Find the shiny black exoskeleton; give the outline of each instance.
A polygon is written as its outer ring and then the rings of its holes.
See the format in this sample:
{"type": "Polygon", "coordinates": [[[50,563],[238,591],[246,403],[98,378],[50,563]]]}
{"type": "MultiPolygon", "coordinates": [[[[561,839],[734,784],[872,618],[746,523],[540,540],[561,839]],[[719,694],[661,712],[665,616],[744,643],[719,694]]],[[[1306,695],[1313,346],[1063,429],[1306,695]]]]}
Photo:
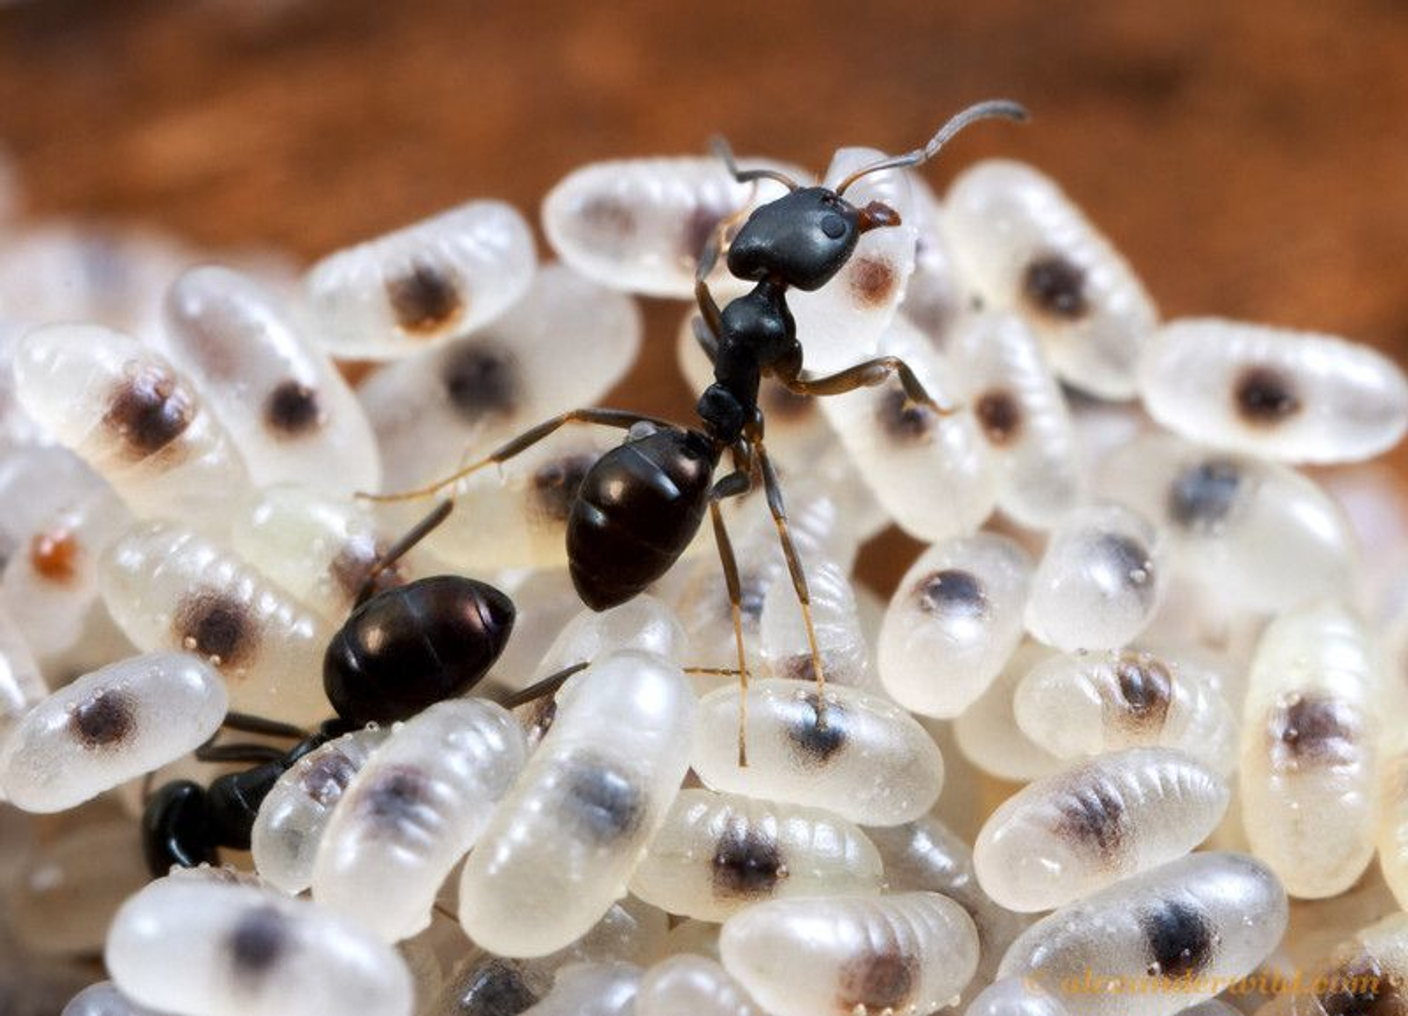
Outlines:
{"type": "Polygon", "coordinates": [[[463,694],[480,681],[504,650],[515,622],[515,608],[508,596],[489,584],[465,577],[445,575],[421,579],[375,595],[358,606],[330,642],[324,658],[324,690],[338,717],[355,727],[408,719],[434,702],[463,694]]]}
{"type": "MultiPolygon", "coordinates": [[[[243,761],[261,759],[252,769],[220,776],[206,788],[192,781],[171,781],[156,790],[145,803],[142,822],[143,852],[149,870],[156,878],[167,874],[172,866],[193,867],[203,863],[216,863],[218,847],[249,850],[251,833],[259,807],[279,777],[304,756],[353,728],[340,720],[330,720],[286,752],[260,745],[242,746],[238,753],[212,754],[211,760],[243,761]]],[[[258,722],[242,728],[271,732],[281,725],[258,722]]]]}
{"type": "Polygon", "coordinates": [[[172,865],[188,867],[215,860],[218,847],[247,850],[258,809],[278,779],[303,756],[342,734],[372,722],[389,723],[410,718],[434,703],[465,693],[484,677],[505,648],[515,620],[515,606],[506,595],[491,585],[461,576],[445,575],[419,579],[363,600],[331,640],[324,659],[324,689],[337,715],[309,736],[280,724],[231,713],[227,727],[299,739],[287,753],[265,745],[205,746],[196,755],[210,761],[255,762],[251,769],[218,777],[206,789],[191,781],[168,782],[150,796],[143,811],[143,851],[153,875],[165,875],[172,865]]]}

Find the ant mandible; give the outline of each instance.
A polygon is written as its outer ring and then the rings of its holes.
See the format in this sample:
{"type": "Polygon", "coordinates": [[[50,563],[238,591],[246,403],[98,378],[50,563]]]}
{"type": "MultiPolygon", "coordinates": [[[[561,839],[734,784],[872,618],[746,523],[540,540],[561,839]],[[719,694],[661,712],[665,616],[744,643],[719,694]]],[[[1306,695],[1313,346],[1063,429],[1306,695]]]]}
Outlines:
{"type": "MultiPolygon", "coordinates": [[[[505,463],[569,423],[582,422],[626,429],[627,440],[601,457],[586,474],[571,504],[567,524],[567,554],[574,585],[586,606],[602,611],[626,602],[665,574],[692,540],[709,510],[730,600],[741,683],[747,685],[739,573],[719,505],[722,500],[748,493],[760,479],[804,620],[816,682],[818,725],[825,725],[824,675],[812,622],[807,580],[791,539],[780,484],[764,444],[764,419],[757,400],[762,376],[772,376],[796,394],[822,396],[844,393],[898,376],[909,401],[945,416],[957,410],[937,404],[903,360],[883,355],[825,377],[803,377],[803,352],[786,299],[788,289],[817,290],[846,264],[863,232],[900,224],[899,213],[878,201],[859,209],[844,199],[844,192],[860,178],[882,170],[915,167],[933,158],[952,137],[975,121],[992,118],[1026,120],[1026,109],[1012,101],[994,100],[973,105],[947,121],[923,148],[863,166],[834,188],[800,186],[780,172],[766,169],[739,170],[725,142],[715,146],[736,181],[744,183],[766,178],[781,182],[790,193],[754,210],[729,244],[725,262],[733,275],[757,286],[719,309],[705,281],[719,250],[717,237],[705,248],[696,277],[696,297],[702,318],[695,333],[713,363],[715,378],[695,407],[703,428],[688,428],[627,411],[601,408],[572,409],[533,427],[481,459],[428,486],[394,495],[362,495],[378,502],[428,497],[488,466],[505,463]],[[712,478],[726,451],[734,469],[715,482],[712,478]]],[[[740,735],[740,764],[746,764],[744,741],[740,735]]]]}

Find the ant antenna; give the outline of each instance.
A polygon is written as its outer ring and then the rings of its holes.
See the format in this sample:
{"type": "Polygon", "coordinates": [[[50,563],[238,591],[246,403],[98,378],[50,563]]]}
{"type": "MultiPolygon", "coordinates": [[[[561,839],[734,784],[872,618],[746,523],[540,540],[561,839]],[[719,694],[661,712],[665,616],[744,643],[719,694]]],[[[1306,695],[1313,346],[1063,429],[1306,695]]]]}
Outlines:
{"type": "Polygon", "coordinates": [[[931,160],[958,133],[973,123],[983,119],[1000,118],[1022,122],[1030,119],[1026,108],[1015,102],[1007,100],[990,100],[970,106],[947,121],[923,147],[899,156],[888,157],[857,170],[844,179],[835,191],[838,196],[843,195],[847,188],[866,175],[886,169],[912,167],[931,160]]]}
{"type": "Polygon", "coordinates": [[[799,185],[789,177],[777,170],[763,168],[740,170],[736,162],[731,146],[722,136],[716,136],[710,141],[710,146],[715,155],[721,159],[732,176],[738,183],[745,183],[763,179],[770,179],[780,183],[792,191],[799,190],[799,185]]]}

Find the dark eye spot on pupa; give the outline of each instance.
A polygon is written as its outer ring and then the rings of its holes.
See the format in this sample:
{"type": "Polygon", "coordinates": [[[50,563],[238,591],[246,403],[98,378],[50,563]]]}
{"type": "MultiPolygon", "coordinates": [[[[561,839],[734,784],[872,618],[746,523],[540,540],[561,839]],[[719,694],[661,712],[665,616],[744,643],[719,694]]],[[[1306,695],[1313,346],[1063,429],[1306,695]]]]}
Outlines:
{"type": "Polygon", "coordinates": [[[681,237],[681,252],[691,265],[699,259],[710,239],[727,213],[717,208],[702,204],[695,207],[683,225],[681,237]]]}
{"type": "Polygon", "coordinates": [[[323,755],[314,761],[304,770],[300,779],[300,786],[307,797],[321,806],[325,807],[340,799],[357,770],[349,758],[340,751],[332,751],[323,755]]]}
{"type": "Polygon", "coordinates": [[[269,429],[277,436],[287,438],[300,436],[318,428],[323,418],[316,391],[294,380],[287,380],[276,387],[269,396],[265,406],[264,417],[269,429]]]}
{"type": "Polygon", "coordinates": [[[559,523],[565,523],[582,482],[587,473],[596,462],[598,457],[591,454],[576,454],[548,462],[537,469],[532,478],[533,500],[539,512],[546,518],[559,523]]]}
{"type": "Polygon", "coordinates": [[[600,844],[607,844],[634,832],[644,819],[645,805],[642,793],[630,777],[611,764],[597,759],[581,758],[573,762],[565,784],[566,808],[575,828],[588,838],[600,844]]]}
{"type": "Polygon", "coordinates": [[[1328,975],[1329,988],[1317,998],[1326,1016],[1404,1016],[1408,1011],[1408,1001],[1400,992],[1400,980],[1385,971],[1374,957],[1367,955],[1358,955],[1328,975]]]}
{"type": "Polygon", "coordinates": [[[975,415],[989,442],[997,446],[1004,446],[1016,438],[1022,427],[1023,419],[1021,408],[1010,391],[998,388],[989,390],[978,397],[974,404],[975,415]]]}
{"type": "Polygon", "coordinates": [[[772,836],[740,819],[731,822],[717,842],[712,864],[714,893],[720,897],[739,898],[755,898],[770,895],[786,871],[777,842],[772,836]]]}
{"type": "Polygon", "coordinates": [[[1233,392],[1234,404],[1239,415],[1245,422],[1255,425],[1275,425],[1296,414],[1302,406],[1293,379],[1279,369],[1270,366],[1258,365],[1245,368],[1234,381],[1233,392]]]}
{"type": "Polygon", "coordinates": [[[857,302],[863,307],[876,307],[884,305],[889,299],[896,286],[896,275],[893,265],[887,260],[871,257],[863,257],[853,261],[850,273],[850,288],[857,302]]]}
{"type": "Polygon", "coordinates": [[[885,390],[877,408],[877,417],[884,432],[898,444],[917,443],[928,436],[934,424],[934,414],[926,407],[911,403],[900,386],[895,385],[885,390]]]}
{"type": "Polygon", "coordinates": [[[1176,901],[1160,901],[1155,908],[1143,916],[1141,924],[1151,955],[1150,975],[1171,979],[1193,974],[1205,968],[1212,960],[1217,944],[1216,934],[1202,913],[1188,904],[1176,901]]]}
{"type": "Polygon", "coordinates": [[[636,216],[632,208],[617,198],[606,196],[599,196],[587,202],[580,207],[578,214],[582,222],[597,236],[608,243],[613,240],[619,243],[633,236],[637,228],[636,216]]]}
{"type": "Polygon", "coordinates": [[[1145,655],[1125,653],[1118,658],[1114,666],[1123,708],[1120,715],[1133,720],[1143,727],[1160,728],[1165,720],[1173,692],[1173,679],[1168,669],[1162,662],[1145,655]]]}
{"type": "Polygon", "coordinates": [[[1086,278],[1084,270],[1060,255],[1053,254],[1033,259],[1027,266],[1022,283],[1024,295],[1035,310],[1051,317],[1068,320],[1076,320],[1087,315],[1089,308],[1085,287],[1086,278]]]}
{"type": "Polygon", "coordinates": [[[122,692],[111,689],[105,689],[75,707],[70,716],[69,723],[72,734],[85,748],[95,748],[113,745],[121,742],[130,734],[135,722],[134,712],[135,704],[122,692]]]}
{"type": "Polygon", "coordinates": [[[805,765],[823,765],[845,746],[847,739],[847,717],[842,707],[834,701],[827,701],[823,709],[818,709],[819,697],[813,692],[797,699],[786,732],[794,753],[805,765]]]}
{"type": "Polygon", "coordinates": [[[77,573],[77,562],[81,547],[77,534],[70,529],[60,526],[35,533],[30,542],[30,563],[35,573],[45,580],[59,584],[67,584],[75,578],[77,573]]]}
{"type": "Polygon", "coordinates": [[[1117,533],[1102,533],[1095,540],[1095,555],[1113,573],[1120,585],[1148,593],[1152,591],[1153,565],[1148,549],[1136,539],[1117,533]]]}
{"type": "Polygon", "coordinates": [[[446,353],[441,366],[441,381],[452,408],[466,423],[476,423],[482,420],[510,415],[518,401],[520,384],[516,362],[510,353],[477,337],[475,341],[452,348],[446,353]]]}
{"type": "Polygon", "coordinates": [[[387,279],[385,285],[388,299],[398,324],[404,331],[421,335],[435,334],[442,331],[460,317],[465,308],[465,300],[454,278],[432,264],[417,261],[412,263],[407,271],[387,279]]]}
{"type": "Polygon", "coordinates": [[[195,414],[195,403],[189,392],[166,370],[151,364],[130,366],[126,377],[113,393],[102,422],[122,440],[131,456],[139,460],[154,454],[173,442],[188,428],[195,414]]]}
{"type": "Polygon", "coordinates": [[[391,830],[398,835],[404,834],[408,827],[419,827],[427,817],[429,786],[425,772],[410,766],[392,766],[375,776],[374,780],[359,793],[358,802],[359,809],[373,823],[391,830]]]}
{"type": "Polygon", "coordinates": [[[970,572],[960,569],[944,569],[932,574],[916,584],[919,608],[926,613],[956,616],[981,617],[987,613],[989,604],[981,581],[970,572]]]}
{"type": "Polygon", "coordinates": [[[241,917],[229,936],[229,955],[234,972],[238,978],[256,979],[268,974],[288,950],[292,943],[286,920],[277,909],[267,906],[253,909],[241,917]]]}
{"type": "Polygon", "coordinates": [[[870,1013],[897,1012],[905,1010],[918,981],[919,965],[916,958],[896,950],[869,952],[847,963],[839,973],[838,1011],[870,1013]]]}
{"type": "Polygon", "coordinates": [[[173,627],[178,642],[189,651],[197,653],[208,658],[218,666],[229,666],[239,663],[253,647],[254,636],[246,608],[241,604],[219,593],[202,591],[178,606],[173,622],[173,627]]]}
{"type": "Polygon", "coordinates": [[[1085,777],[1067,793],[1060,796],[1057,810],[1059,817],[1056,827],[1058,833],[1065,838],[1093,848],[1103,859],[1112,860],[1118,856],[1126,834],[1126,810],[1118,788],[1106,778],[1096,778],[1093,782],[1085,777]]]}
{"type": "Polygon", "coordinates": [[[1271,717],[1270,732],[1275,744],[1275,754],[1294,764],[1323,765],[1352,764],[1359,758],[1360,724],[1354,712],[1346,703],[1329,697],[1296,695],[1278,706],[1271,717]]]}
{"type": "Polygon", "coordinates": [[[525,982],[522,965],[519,961],[491,957],[475,966],[457,987],[453,1012],[458,1016],[517,1016],[537,1004],[542,997],[525,982]]]}
{"type": "Polygon", "coordinates": [[[1167,502],[1168,513],[1173,522],[1186,529],[1204,532],[1214,531],[1231,514],[1243,485],[1243,471],[1234,461],[1221,459],[1211,459],[1196,464],[1182,471],[1170,486],[1167,502]]]}

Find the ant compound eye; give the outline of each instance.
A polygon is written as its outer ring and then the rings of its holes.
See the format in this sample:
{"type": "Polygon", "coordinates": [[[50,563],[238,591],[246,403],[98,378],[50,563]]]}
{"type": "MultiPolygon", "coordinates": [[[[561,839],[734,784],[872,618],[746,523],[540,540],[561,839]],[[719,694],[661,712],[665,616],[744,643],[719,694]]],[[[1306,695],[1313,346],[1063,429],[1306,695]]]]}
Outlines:
{"type": "Polygon", "coordinates": [[[838,239],[846,233],[846,224],[843,218],[836,214],[827,214],[822,217],[820,225],[822,232],[831,239],[838,239]]]}

